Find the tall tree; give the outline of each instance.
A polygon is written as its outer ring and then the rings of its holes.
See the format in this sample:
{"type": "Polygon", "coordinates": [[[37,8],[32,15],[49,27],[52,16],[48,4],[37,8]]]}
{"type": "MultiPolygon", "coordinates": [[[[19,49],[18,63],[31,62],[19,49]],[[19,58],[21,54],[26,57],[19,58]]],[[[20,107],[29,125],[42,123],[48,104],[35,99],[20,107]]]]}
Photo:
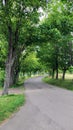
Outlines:
{"type": "Polygon", "coordinates": [[[23,0],[19,1],[21,0],[15,0],[17,1],[11,0],[0,0],[0,30],[1,30],[0,32],[3,33],[7,40],[8,44],[8,53],[6,65],[6,73],[4,85],[4,89],[3,94],[8,94],[8,89],[11,83],[11,79],[10,81],[12,75],[11,75],[13,70],[13,77],[15,71],[14,71],[16,67],[14,64],[18,65],[17,64],[16,61],[20,61],[16,59],[18,59],[19,51],[21,54],[21,52],[25,46],[28,41],[31,32],[29,31],[28,30],[33,27],[37,23],[38,17],[39,16],[38,13],[39,13],[38,9],[40,6],[44,6],[45,0],[39,2],[39,0],[36,1],[32,0],[31,2],[28,0],[27,1],[23,0]]]}

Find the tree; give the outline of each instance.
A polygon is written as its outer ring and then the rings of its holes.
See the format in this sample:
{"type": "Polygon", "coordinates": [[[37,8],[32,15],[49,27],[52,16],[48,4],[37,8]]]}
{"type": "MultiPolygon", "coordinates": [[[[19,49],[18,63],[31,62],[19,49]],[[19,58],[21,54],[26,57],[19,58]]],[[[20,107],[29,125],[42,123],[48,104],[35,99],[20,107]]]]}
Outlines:
{"type": "Polygon", "coordinates": [[[30,52],[32,53],[28,53],[28,56],[27,54],[25,58],[24,55],[22,56],[21,63],[21,72],[23,72],[25,74],[26,73],[31,76],[32,72],[34,74],[42,69],[42,66],[39,60],[39,58],[37,58],[36,52],[30,52]]]}
{"type": "Polygon", "coordinates": [[[38,15],[39,17],[38,12],[39,14],[38,9],[40,6],[44,6],[44,4],[45,0],[39,2],[39,0],[38,0],[34,2],[34,0],[31,1],[31,2],[28,0],[27,1],[21,0],[22,1],[18,0],[14,1],[15,0],[0,0],[0,22],[1,20],[0,25],[0,32],[6,37],[8,44],[8,52],[6,66],[5,73],[6,71],[6,76],[4,84],[4,89],[3,94],[8,94],[8,89],[11,83],[12,85],[14,77],[16,74],[16,67],[18,64],[18,60],[19,62],[18,58],[19,58],[21,53],[25,46],[28,42],[28,39],[30,39],[30,30],[29,32],[30,28],[32,28],[37,23],[38,17],[38,15]],[[11,75],[13,72],[13,76],[11,75]],[[20,55],[19,53],[20,51],[20,55]]]}

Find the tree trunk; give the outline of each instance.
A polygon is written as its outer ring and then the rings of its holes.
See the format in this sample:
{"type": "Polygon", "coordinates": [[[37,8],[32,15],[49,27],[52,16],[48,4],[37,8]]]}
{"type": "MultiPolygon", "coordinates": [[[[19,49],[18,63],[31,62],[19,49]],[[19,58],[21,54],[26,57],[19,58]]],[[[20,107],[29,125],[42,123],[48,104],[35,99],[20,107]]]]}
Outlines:
{"type": "Polygon", "coordinates": [[[19,64],[18,64],[20,52],[19,54],[18,50],[19,52],[18,45],[18,26],[16,26],[16,30],[14,34],[14,32],[12,32],[12,30],[11,26],[8,25],[8,34],[9,32],[8,37],[9,38],[8,45],[8,54],[6,66],[5,73],[6,71],[6,75],[4,83],[4,89],[2,94],[4,94],[2,95],[8,94],[8,90],[9,86],[13,85],[15,81],[16,78],[17,80],[18,72],[19,72],[18,68],[19,64]]]}
{"type": "Polygon", "coordinates": [[[12,65],[11,72],[11,76],[9,86],[12,86],[13,85],[14,73],[13,67],[12,65]]]}
{"type": "MultiPolygon", "coordinates": [[[[4,88],[2,95],[8,94],[8,89],[10,85],[11,75],[11,70],[13,62],[13,58],[11,58],[11,56],[8,56],[8,60],[7,60],[5,72],[6,74],[5,75],[4,88]]],[[[9,54],[11,55],[11,53],[9,54]]]]}
{"type": "Polygon", "coordinates": [[[14,69],[15,71],[14,64],[11,68],[11,76],[9,86],[12,86],[14,83],[14,76],[15,74],[14,69]]]}
{"type": "Polygon", "coordinates": [[[10,84],[11,74],[11,62],[10,64],[11,58],[10,61],[6,63],[6,69],[5,70],[6,74],[4,84],[4,89],[2,95],[8,94],[8,89],[10,84]]]}
{"type": "Polygon", "coordinates": [[[55,70],[54,68],[52,71],[52,78],[54,78],[55,70]]]}
{"type": "Polygon", "coordinates": [[[58,79],[58,67],[56,70],[56,79],[58,79]]]}
{"type": "Polygon", "coordinates": [[[14,85],[18,80],[19,74],[19,69],[20,71],[19,67],[20,69],[19,65],[20,67],[19,60],[19,56],[16,56],[14,63],[11,69],[11,73],[10,86],[14,85]]]}
{"type": "Polygon", "coordinates": [[[12,55],[13,53],[12,40],[12,30],[10,26],[8,27],[9,35],[9,41],[8,45],[9,45],[8,51],[8,55],[6,65],[5,71],[5,75],[4,88],[2,95],[8,94],[8,89],[10,84],[11,72],[11,68],[13,64],[13,59],[12,55]]]}
{"type": "Polygon", "coordinates": [[[58,79],[58,54],[56,54],[56,79],[58,79]]]}
{"type": "Polygon", "coordinates": [[[18,61],[14,69],[14,73],[13,84],[16,84],[18,80],[19,76],[19,67],[18,63],[19,63],[18,61]]]}
{"type": "Polygon", "coordinates": [[[66,71],[64,68],[63,73],[62,79],[64,80],[65,79],[65,75],[66,71]]]}

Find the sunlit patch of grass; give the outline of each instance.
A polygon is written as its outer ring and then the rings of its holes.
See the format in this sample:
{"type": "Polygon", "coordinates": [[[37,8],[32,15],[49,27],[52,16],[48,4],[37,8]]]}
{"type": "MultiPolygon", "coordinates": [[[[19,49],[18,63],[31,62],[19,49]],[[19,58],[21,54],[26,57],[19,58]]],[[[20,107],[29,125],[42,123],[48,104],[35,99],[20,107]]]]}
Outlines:
{"type": "Polygon", "coordinates": [[[17,110],[18,110],[18,108],[24,104],[25,99],[24,95],[16,95],[12,94],[14,95],[2,96],[0,96],[0,123],[6,119],[10,117],[11,114],[17,110]]]}

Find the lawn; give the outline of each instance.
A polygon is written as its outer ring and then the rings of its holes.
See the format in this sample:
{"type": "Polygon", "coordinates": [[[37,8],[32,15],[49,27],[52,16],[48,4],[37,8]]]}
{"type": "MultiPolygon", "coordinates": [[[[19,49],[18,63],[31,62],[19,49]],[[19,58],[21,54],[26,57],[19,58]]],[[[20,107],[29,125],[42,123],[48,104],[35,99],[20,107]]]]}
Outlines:
{"type": "MultiPolygon", "coordinates": [[[[57,86],[63,88],[70,90],[72,90],[73,92],[73,81],[72,77],[70,78],[69,76],[69,79],[61,80],[63,79],[58,79],[58,80],[50,78],[51,77],[46,77],[42,80],[45,82],[49,84],[57,86]]],[[[67,75],[67,77],[68,77],[68,76],[67,75]]]]}
{"type": "Polygon", "coordinates": [[[23,94],[19,95],[12,95],[4,96],[0,96],[0,123],[3,123],[1,122],[8,118],[12,115],[12,113],[17,111],[19,107],[23,105],[25,101],[25,98],[23,94]]]}

